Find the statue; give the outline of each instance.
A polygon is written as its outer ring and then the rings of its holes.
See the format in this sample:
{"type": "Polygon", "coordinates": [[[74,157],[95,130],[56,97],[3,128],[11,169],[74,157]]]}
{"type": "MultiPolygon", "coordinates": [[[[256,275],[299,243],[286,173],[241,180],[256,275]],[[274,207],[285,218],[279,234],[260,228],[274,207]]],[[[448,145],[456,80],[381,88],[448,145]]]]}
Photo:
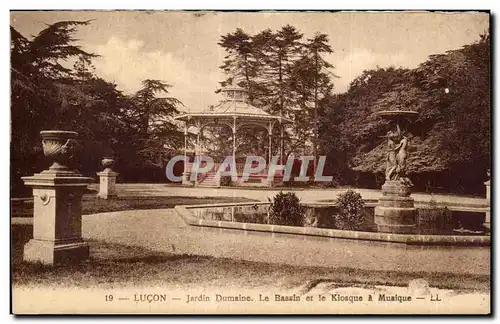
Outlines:
{"type": "Polygon", "coordinates": [[[398,126],[396,131],[389,131],[386,136],[388,140],[388,150],[386,160],[386,181],[400,181],[407,185],[412,186],[411,182],[406,176],[406,161],[408,145],[408,138],[402,134],[398,126]]]}
{"type": "Polygon", "coordinates": [[[386,181],[392,180],[396,180],[396,176],[397,162],[396,156],[397,152],[397,147],[395,143],[396,140],[397,142],[397,135],[394,131],[390,131],[387,133],[388,145],[388,149],[386,161],[387,164],[386,169],[386,181]]]}
{"type": "Polygon", "coordinates": [[[377,226],[378,232],[405,234],[412,234],[416,233],[417,222],[416,221],[417,213],[414,204],[414,199],[410,197],[412,184],[406,175],[407,158],[408,156],[409,141],[407,129],[401,129],[400,125],[404,125],[419,115],[414,111],[390,110],[377,112],[377,115],[392,123],[391,129],[383,138],[387,140],[387,150],[385,158],[386,168],[385,176],[386,180],[381,189],[382,192],[374,212],[374,222],[377,226]]]}

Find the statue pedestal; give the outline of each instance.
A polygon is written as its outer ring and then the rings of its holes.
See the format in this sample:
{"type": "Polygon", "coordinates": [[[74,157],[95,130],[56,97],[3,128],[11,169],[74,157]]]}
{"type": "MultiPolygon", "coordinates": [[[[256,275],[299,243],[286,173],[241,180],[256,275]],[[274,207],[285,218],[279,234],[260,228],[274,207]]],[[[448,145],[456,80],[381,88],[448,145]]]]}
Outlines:
{"type": "Polygon", "coordinates": [[[23,177],[25,184],[33,188],[34,204],[33,237],[24,247],[24,260],[30,262],[40,262],[44,264],[52,265],[70,261],[76,261],[88,258],[89,254],[89,248],[87,243],[83,241],[81,231],[82,221],[81,216],[81,199],[85,189],[92,179],[71,171],[51,170],[47,170],[30,177],[23,177]]]}
{"type": "Polygon", "coordinates": [[[100,189],[98,195],[97,195],[99,198],[106,199],[112,198],[117,196],[116,191],[115,185],[116,181],[116,177],[120,174],[113,171],[109,168],[107,168],[101,172],[96,173],[100,179],[100,189]]]}
{"type": "Polygon", "coordinates": [[[375,208],[375,213],[374,220],[379,232],[408,234],[413,233],[416,229],[415,216],[416,218],[416,210],[414,206],[414,200],[410,196],[411,192],[410,187],[399,181],[386,181],[382,188],[382,196],[379,200],[378,204],[375,208]]]}

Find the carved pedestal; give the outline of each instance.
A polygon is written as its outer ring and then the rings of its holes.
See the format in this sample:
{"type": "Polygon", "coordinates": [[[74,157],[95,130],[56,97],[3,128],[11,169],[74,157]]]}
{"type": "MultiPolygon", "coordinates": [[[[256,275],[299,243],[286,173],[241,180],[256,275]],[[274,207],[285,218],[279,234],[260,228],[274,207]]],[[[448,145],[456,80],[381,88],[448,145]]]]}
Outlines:
{"type": "Polygon", "coordinates": [[[374,220],[379,232],[408,234],[414,232],[416,228],[415,217],[416,219],[416,210],[414,206],[414,200],[410,196],[411,192],[409,187],[400,181],[387,181],[382,187],[382,196],[379,200],[378,204],[375,208],[375,213],[374,220]]]}
{"type": "Polygon", "coordinates": [[[109,168],[107,168],[101,172],[96,173],[100,179],[100,189],[98,195],[99,198],[106,199],[112,198],[117,196],[116,191],[115,185],[116,183],[116,179],[119,174],[119,173],[113,171],[109,168]]]}
{"type": "Polygon", "coordinates": [[[66,262],[85,259],[89,256],[89,248],[87,243],[83,241],[82,236],[81,198],[85,189],[92,179],[71,171],[63,171],[47,170],[30,177],[23,177],[25,184],[33,188],[34,204],[33,237],[24,247],[24,261],[39,262],[50,265],[66,262]]]}

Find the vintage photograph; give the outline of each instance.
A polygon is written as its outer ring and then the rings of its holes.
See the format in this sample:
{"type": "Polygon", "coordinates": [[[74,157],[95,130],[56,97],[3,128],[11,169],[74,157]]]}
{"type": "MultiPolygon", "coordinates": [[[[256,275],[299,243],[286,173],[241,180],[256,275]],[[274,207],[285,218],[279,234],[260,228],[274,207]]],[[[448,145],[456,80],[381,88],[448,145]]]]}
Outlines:
{"type": "Polygon", "coordinates": [[[492,169],[492,69],[490,11],[298,11],[67,10],[63,11],[10,11],[10,225],[11,313],[16,315],[43,314],[161,314],[169,315],[416,314],[491,314],[491,240],[490,177],[492,169]]]}

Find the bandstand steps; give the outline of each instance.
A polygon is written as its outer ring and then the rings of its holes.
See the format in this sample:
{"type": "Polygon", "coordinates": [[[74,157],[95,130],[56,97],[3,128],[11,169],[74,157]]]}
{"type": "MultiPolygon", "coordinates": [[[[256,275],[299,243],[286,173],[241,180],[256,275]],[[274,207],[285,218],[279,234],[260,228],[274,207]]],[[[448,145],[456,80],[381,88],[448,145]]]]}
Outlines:
{"type": "Polygon", "coordinates": [[[220,177],[217,177],[216,173],[214,172],[209,172],[204,178],[199,181],[197,185],[199,186],[206,187],[220,187],[220,177]]]}

